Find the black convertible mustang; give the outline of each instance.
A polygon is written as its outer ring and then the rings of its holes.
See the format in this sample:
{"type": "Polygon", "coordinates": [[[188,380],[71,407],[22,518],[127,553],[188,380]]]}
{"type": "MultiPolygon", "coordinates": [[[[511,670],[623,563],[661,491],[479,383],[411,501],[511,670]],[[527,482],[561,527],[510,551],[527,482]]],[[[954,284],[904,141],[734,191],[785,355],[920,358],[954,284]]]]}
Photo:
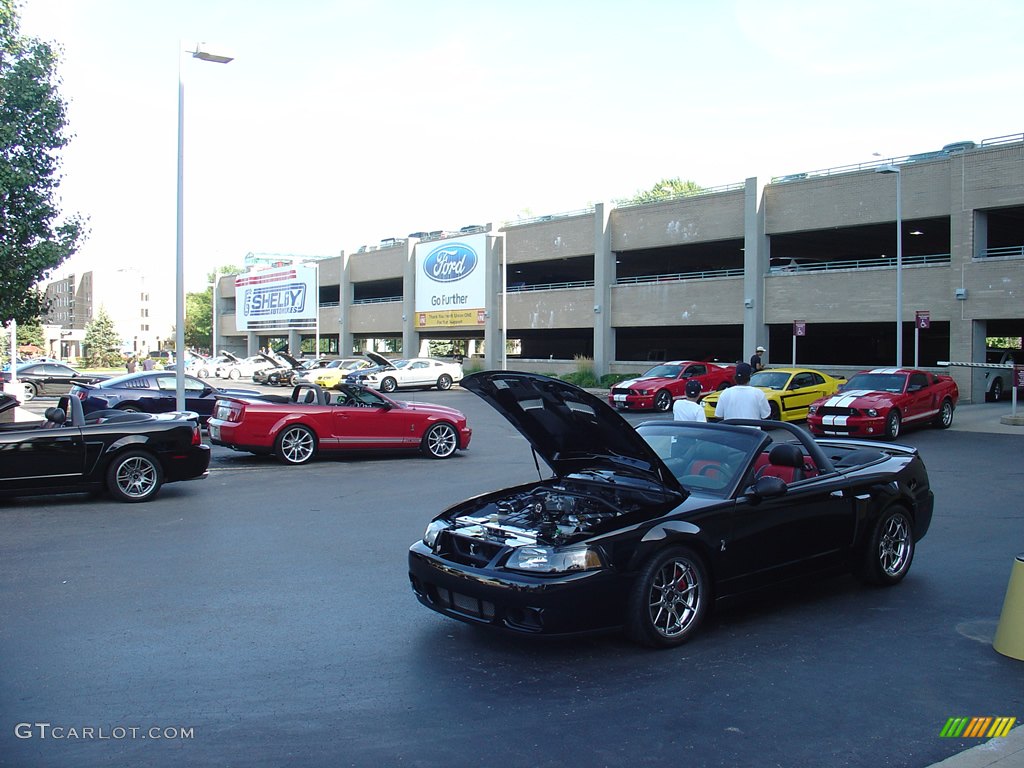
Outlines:
{"type": "MultiPolygon", "coordinates": [[[[107,490],[116,499],[128,502],[146,501],[154,497],[164,483],[206,477],[211,449],[202,443],[196,414],[180,413],[153,415],[112,410],[84,415],[81,402],[75,396],[63,396],[56,407],[47,408],[45,422],[0,423],[0,497],[107,490]]],[[[16,399],[4,395],[0,399],[0,414],[18,405],[16,399]]]]}
{"type": "Polygon", "coordinates": [[[803,574],[851,570],[869,584],[892,585],[902,580],[931,521],[933,500],[925,467],[914,448],[849,440],[815,440],[800,427],[773,421],[729,421],[712,424],[652,420],[634,428],[600,399],[574,386],[539,375],[491,370],[463,378],[462,387],[476,393],[507,418],[528,440],[553,471],[554,477],[472,498],[439,514],[409,551],[410,580],[417,599],[426,606],[452,618],[527,634],[560,634],[622,627],[635,642],[665,648],[687,641],[701,625],[713,601],[803,574]]]}

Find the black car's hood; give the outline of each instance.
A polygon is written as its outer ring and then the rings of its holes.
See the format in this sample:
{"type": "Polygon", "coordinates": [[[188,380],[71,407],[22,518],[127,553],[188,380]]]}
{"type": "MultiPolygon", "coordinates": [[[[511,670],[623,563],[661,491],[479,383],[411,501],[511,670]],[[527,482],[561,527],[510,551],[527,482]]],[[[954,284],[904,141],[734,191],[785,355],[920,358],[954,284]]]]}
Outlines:
{"type": "Polygon", "coordinates": [[[563,476],[583,470],[610,470],[644,477],[685,495],[676,478],[647,443],[627,421],[601,399],[572,384],[536,374],[508,371],[485,371],[466,376],[460,386],[478,395],[505,417],[527,440],[557,475],[563,476]]]}

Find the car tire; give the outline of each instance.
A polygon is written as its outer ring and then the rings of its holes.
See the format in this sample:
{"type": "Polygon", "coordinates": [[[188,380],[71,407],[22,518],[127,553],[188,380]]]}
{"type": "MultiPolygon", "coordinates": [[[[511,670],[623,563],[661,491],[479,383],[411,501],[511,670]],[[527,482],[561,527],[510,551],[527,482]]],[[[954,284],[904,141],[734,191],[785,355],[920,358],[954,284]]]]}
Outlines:
{"type": "Polygon", "coordinates": [[[200,378],[205,378],[209,377],[210,373],[208,369],[204,368],[200,368],[196,373],[196,376],[200,378]]]}
{"type": "Polygon", "coordinates": [[[703,561],[695,552],[686,547],[672,547],[659,551],[644,565],[631,590],[627,611],[626,634],[632,640],[640,644],[657,648],[675,647],[689,640],[699,628],[707,614],[712,599],[710,579],[703,561]]]}
{"type": "Polygon", "coordinates": [[[934,422],[935,426],[940,429],[947,429],[952,425],[953,421],[954,408],[951,400],[947,398],[943,400],[939,413],[934,422]]]}
{"type": "Polygon", "coordinates": [[[233,380],[239,380],[241,375],[239,369],[231,369],[228,373],[228,379],[233,380]]]}
{"type": "Polygon", "coordinates": [[[163,482],[163,472],[160,464],[149,452],[136,450],[126,452],[116,456],[109,466],[106,473],[106,487],[112,497],[120,501],[134,503],[148,501],[156,495],[163,482]]]}
{"type": "Polygon", "coordinates": [[[138,406],[133,404],[125,404],[127,405],[118,406],[116,410],[128,413],[143,413],[142,409],[138,406]]]}
{"type": "Polygon", "coordinates": [[[729,388],[730,384],[727,382],[722,382],[717,386],[716,391],[721,392],[729,388]]]}
{"type": "Polygon", "coordinates": [[[777,421],[781,419],[781,415],[779,405],[774,402],[769,402],[770,410],[769,419],[777,421]]]}
{"type": "Polygon", "coordinates": [[[421,446],[421,450],[428,458],[443,459],[454,455],[458,447],[458,436],[454,427],[450,424],[442,422],[431,426],[424,435],[421,446]]]}
{"type": "Polygon", "coordinates": [[[382,392],[389,393],[393,393],[397,388],[397,384],[396,380],[392,377],[386,377],[381,381],[380,388],[382,392]]]}
{"type": "Polygon", "coordinates": [[[442,374],[437,381],[437,389],[443,391],[450,390],[452,386],[453,382],[452,377],[446,374],[442,374]]]}
{"type": "Polygon", "coordinates": [[[655,396],[653,406],[654,404],[654,410],[660,412],[667,412],[672,408],[673,400],[672,394],[667,390],[660,390],[655,396]]]}
{"type": "Polygon", "coordinates": [[[278,435],[275,441],[275,453],[282,462],[293,465],[299,465],[307,463],[316,455],[317,445],[315,436],[309,428],[302,425],[293,425],[285,428],[278,435]]]}
{"type": "Polygon", "coordinates": [[[1003,386],[1001,378],[998,377],[994,379],[991,389],[986,398],[988,400],[996,402],[1001,400],[1003,392],[1003,386]]]}
{"type": "Polygon", "coordinates": [[[37,389],[35,384],[31,382],[25,382],[23,386],[23,399],[26,403],[32,400],[38,395],[37,389]]]}
{"type": "Polygon", "coordinates": [[[887,440],[894,440],[899,436],[901,429],[901,416],[898,410],[892,408],[886,418],[884,435],[887,440]]]}
{"type": "Polygon", "coordinates": [[[862,554],[857,576],[866,583],[879,586],[891,586],[901,581],[909,570],[913,559],[915,548],[912,521],[906,509],[897,504],[886,509],[875,526],[865,549],[862,554]]]}

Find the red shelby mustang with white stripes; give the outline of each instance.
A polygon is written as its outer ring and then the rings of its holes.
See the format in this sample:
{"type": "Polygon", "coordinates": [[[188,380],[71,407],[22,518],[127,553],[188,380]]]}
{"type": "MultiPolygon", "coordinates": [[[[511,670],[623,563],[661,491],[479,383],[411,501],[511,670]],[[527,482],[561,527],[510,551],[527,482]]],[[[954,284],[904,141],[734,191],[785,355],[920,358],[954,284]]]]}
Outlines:
{"type": "Polygon", "coordinates": [[[857,437],[883,437],[890,440],[897,438],[905,425],[928,424],[944,429],[952,424],[954,410],[958,400],[958,387],[949,375],[939,375],[915,369],[899,368],[879,368],[856,374],[834,395],[817,400],[810,406],[807,421],[809,429],[815,436],[834,435],[857,437]]]}

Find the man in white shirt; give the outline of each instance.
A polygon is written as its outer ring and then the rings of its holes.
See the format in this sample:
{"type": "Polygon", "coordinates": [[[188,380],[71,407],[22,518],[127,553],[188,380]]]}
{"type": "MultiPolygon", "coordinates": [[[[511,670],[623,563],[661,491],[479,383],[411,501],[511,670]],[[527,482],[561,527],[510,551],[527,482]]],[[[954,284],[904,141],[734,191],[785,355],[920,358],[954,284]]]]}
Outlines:
{"type": "Polygon", "coordinates": [[[701,386],[699,382],[692,379],[685,384],[685,398],[675,400],[673,404],[673,413],[675,421],[686,421],[707,422],[703,406],[698,403],[701,393],[701,386]]]}
{"type": "Polygon", "coordinates": [[[745,363],[740,363],[737,367],[735,376],[736,384],[728,388],[721,393],[715,411],[716,419],[767,419],[772,411],[763,390],[749,385],[751,366],[745,363]]]}

